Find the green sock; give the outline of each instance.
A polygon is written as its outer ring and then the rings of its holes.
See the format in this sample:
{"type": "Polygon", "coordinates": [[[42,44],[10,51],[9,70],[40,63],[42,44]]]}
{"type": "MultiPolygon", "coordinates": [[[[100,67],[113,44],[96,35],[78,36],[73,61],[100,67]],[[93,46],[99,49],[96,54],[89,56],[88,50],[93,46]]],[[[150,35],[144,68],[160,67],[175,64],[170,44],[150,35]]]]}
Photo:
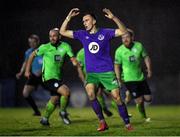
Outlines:
{"type": "Polygon", "coordinates": [[[111,104],[112,108],[116,109],[117,111],[118,109],[117,103],[113,100],[112,99],[111,104]]]}
{"type": "Polygon", "coordinates": [[[49,102],[47,103],[45,112],[44,117],[46,117],[48,120],[50,116],[55,109],[55,105],[49,100],[49,102]]]}
{"type": "Polygon", "coordinates": [[[100,104],[102,109],[105,109],[106,107],[105,100],[103,96],[102,95],[98,95],[97,98],[100,104]]]}
{"type": "Polygon", "coordinates": [[[136,106],[142,118],[147,118],[146,115],[145,108],[144,107],[144,103],[140,104],[136,104],[136,106]]]}
{"type": "Polygon", "coordinates": [[[61,96],[60,99],[60,112],[65,111],[66,111],[67,105],[68,107],[68,104],[69,100],[68,102],[69,98],[64,96],[61,96]]]}

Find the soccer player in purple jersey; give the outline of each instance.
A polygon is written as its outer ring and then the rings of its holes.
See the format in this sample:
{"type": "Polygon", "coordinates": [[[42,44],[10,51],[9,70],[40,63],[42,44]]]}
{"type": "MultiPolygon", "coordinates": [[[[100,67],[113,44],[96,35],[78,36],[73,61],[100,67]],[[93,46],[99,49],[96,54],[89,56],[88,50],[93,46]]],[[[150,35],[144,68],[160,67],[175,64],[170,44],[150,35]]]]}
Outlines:
{"type": "Polygon", "coordinates": [[[113,37],[117,37],[122,35],[126,33],[126,28],[120,20],[115,16],[112,13],[109,9],[103,9],[105,16],[116,23],[118,27],[118,29],[97,28],[96,25],[96,18],[94,14],[90,13],[88,13],[84,14],[82,21],[85,28],[85,30],[80,30],[76,31],[68,30],[67,29],[68,24],[72,17],[76,16],[80,13],[78,8],[73,8],[69,13],[65,20],[64,21],[60,29],[60,34],[64,36],[69,38],[78,39],[83,45],[85,52],[85,60],[87,76],[86,79],[86,90],[92,105],[92,107],[98,118],[100,122],[99,126],[97,130],[99,131],[103,131],[109,128],[105,121],[102,111],[102,109],[96,97],[95,91],[99,84],[101,84],[108,90],[109,90],[113,98],[117,104],[118,106],[119,113],[123,120],[125,124],[126,129],[131,130],[133,129],[130,123],[126,107],[122,100],[120,96],[119,84],[118,83],[115,75],[114,70],[112,59],[110,55],[110,41],[113,37]]]}

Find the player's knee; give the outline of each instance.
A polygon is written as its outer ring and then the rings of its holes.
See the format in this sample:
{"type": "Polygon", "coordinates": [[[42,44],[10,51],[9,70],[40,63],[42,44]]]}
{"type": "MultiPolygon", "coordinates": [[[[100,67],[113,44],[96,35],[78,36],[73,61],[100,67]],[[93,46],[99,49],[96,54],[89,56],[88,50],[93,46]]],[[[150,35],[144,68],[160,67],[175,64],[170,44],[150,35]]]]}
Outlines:
{"type": "Polygon", "coordinates": [[[59,88],[57,91],[60,95],[62,95],[66,97],[69,97],[70,96],[70,92],[69,88],[65,85],[64,85],[60,87],[59,88]]]}
{"type": "Polygon", "coordinates": [[[119,105],[122,105],[123,103],[120,96],[114,96],[113,98],[115,102],[119,105]]]}
{"type": "Polygon", "coordinates": [[[70,91],[68,90],[65,91],[61,94],[66,97],[69,97],[70,95],[70,91]]]}
{"type": "Polygon", "coordinates": [[[92,92],[87,92],[89,100],[94,100],[95,98],[95,94],[92,92]]]}
{"type": "Polygon", "coordinates": [[[58,100],[59,100],[59,96],[52,96],[50,100],[51,100],[52,104],[55,104],[53,105],[57,104],[58,100]]]}
{"type": "Polygon", "coordinates": [[[152,96],[144,96],[144,101],[150,103],[152,102],[152,96]]]}
{"type": "Polygon", "coordinates": [[[23,97],[26,98],[29,96],[29,92],[28,92],[24,90],[23,91],[23,97]]]}

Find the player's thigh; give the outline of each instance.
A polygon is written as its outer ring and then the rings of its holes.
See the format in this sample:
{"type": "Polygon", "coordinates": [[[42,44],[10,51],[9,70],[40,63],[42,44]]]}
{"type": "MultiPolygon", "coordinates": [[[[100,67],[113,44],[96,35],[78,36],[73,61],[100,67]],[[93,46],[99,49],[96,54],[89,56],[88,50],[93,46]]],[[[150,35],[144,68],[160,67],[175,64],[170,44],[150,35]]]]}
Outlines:
{"type": "Polygon", "coordinates": [[[143,96],[143,92],[139,89],[139,82],[126,82],[124,83],[126,87],[130,93],[131,96],[134,100],[139,97],[143,96]]]}
{"type": "Polygon", "coordinates": [[[66,97],[70,95],[70,89],[64,84],[62,85],[57,89],[57,93],[62,94],[60,95],[66,96],[66,97]]]}
{"type": "Polygon", "coordinates": [[[50,91],[51,96],[57,96],[62,94],[58,93],[59,86],[60,88],[63,84],[62,80],[53,79],[49,79],[51,80],[44,81],[43,85],[45,89],[48,89],[46,90],[50,91]]]}
{"type": "Polygon", "coordinates": [[[87,73],[86,78],[86,86],[85,87],[89,84],[94,84],[97,88],[99,84],[99,81],[98,74],[94,73],[87,73]]]}
{"type": "Polygon", "coordinates": [[[31,85],[25,85],[23,89],[23,95],[24,97],[28,97],[31,93],[31,92],[35,90],[35,86],[31,85]]]}
{"type": "Polygon", "coordinates": [[[142,93],[143,91],[144,99],[145,101],[150,102],[151,102],[152,98],[151,90],[150,89],[148,84],[146,80],[145,80],[141,82],[139,86],[139,87],[141,91],[142,93]]]}
{"type": "Polygon", "coordinates": [[[131,95],[129,90],[126,90],[125,93],[127,102],[128,101],[132,100],[131,99],[131,95]]]}
{"type": "Polygon", "coordinates": [[[103,73],[99,74],[99,80],[100,82],[107,91],[111,91],[115,89],[118,89],[119,87],[119,85],[116,77],[114,72],[105,72],[107,73],[103,73]]]}

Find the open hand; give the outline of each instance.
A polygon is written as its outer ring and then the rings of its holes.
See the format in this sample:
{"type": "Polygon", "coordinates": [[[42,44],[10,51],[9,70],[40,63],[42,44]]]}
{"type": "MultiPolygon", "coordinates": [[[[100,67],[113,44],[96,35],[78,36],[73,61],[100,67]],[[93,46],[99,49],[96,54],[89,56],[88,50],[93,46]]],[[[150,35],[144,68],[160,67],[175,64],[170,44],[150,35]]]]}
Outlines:
{"type": "Polygon", "coordinates": [[[109,9],[105,8],[104,7],[103,12],[104,12],[106,17],[110,19],[111,19],[115,16],[113,14],[109,9]]]}
{"type": "Polygon", "coordinates": [[[80,13],[78,8],[75,8],[71,9],[67,17],[68,18],[70,18],[76,16],[80,13]]]}

